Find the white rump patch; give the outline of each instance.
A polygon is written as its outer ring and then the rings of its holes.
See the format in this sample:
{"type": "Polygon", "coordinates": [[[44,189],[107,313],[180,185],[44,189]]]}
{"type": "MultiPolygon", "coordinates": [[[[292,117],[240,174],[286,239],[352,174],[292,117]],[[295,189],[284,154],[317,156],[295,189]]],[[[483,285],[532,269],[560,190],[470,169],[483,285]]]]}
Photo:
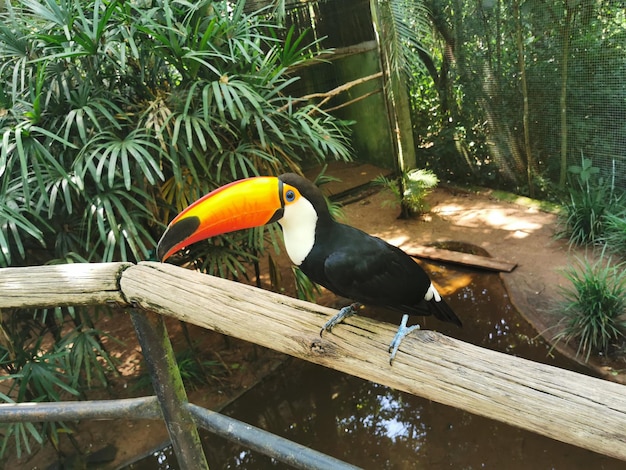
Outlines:
{"type": "Polygon", "coordinates": [[[425,301],[429,301],[433,299],[433,297],[436,302],[440,302],[441,300],[441,296],[433,285],[432,283],[431,283],[424,297],[425,301]]]}

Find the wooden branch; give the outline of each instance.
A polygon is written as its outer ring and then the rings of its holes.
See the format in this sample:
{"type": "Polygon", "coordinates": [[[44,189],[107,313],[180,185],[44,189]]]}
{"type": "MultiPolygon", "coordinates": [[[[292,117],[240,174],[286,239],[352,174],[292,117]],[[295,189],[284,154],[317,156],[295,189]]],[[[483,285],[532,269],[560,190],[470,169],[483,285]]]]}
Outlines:
{"type": "Polygon", "coordinates": [[[378,89],[373,91],[359,96],[351,100],[345,102],[333,107],[324,109],[324,112],[329,113],[333,112],[337,110],[351,105],[355,103],[363,100],[369,97],[379,93],[383,90],[382,89],[378,89]]]}
{"type": "Polygon", "coordinates": [[[347,82],[330,90],[326,92],[320,92],[308,94],[298,98],[298,100],[306,101],[310,99],[317,98],[323,98],[327,99],[330,97],[335,96],[343,92],[348,90],[353,87],[371,80],[382,77],[382,72],[376,72],[376,73],[363,77],[347,82]]]}
{"type": "Polygon", "coordinates": [[[356,44],[344,47],[341,47],[332,49],[332,53],[327,55],[323,54],[321,58],[331,61],[355,55],[366,53],[372,51],[376,51],[378,48],[378,44],[376,40],[369,40],[371,41],[366,41],[356,44]]]}
{"type": "Polygon", "coordinates": [[[332,62],[343,58],[378,50],[378,44],[376,40],[370,40],[345,47],[331,48],[321,52],[314,58],[289,67],[287,72],[291,73],[298,70],[316,66],[319,62],[332,62]]]}
{"type": "Polygon", "coordinates": [[[347,82],[333,89],[326,92],[321,92],[313,93],[296,98],[291,102],[278,109],[278,112],[283,112],[295,103],[300,102],[305,102],[317,98],[322,98],[322,101],[317,105],[321,107],[321,106],[335,96],[353,87],[371,80],[382,77],[382,72],[379,72],[347,82]]]}
{"type": "Polygon", "coordinates": [[[389,366],[387,349],[397,326],[354,316],[320,338],[320,326],[336,311],[306,302],[225,280],[158,263],[141,263],[124,271],[120,285],[127,298],[145,308],[372,381],[532,431],[552,438],[614,457],[626,460],[626,390],[625,386],[488,350],[429,331],[413,333],[403,341],[393,366],[389,366]]]}
{"type": "Polygon", "coordinates": [[[78,305],[94,305],[112,302],[126,304],[119,287],[120,272],[129,267],[131,263],[78,263],[73,264],[10,268],[0,269],[0,308],[39,308],[78,305]]]}
{"type": "Polygon", "coordinates": [[[0,308],[99,304],[113,301],[137,306],[242,339],[353,375],[541,434],[568,443],[626,461],[626,387],[621,385],[481,348],[431,331],[419,331],[411,334],[403,342],[392,367],[388,362],[388,345],[396,331],[396,326],[354,316],[319,338],[320,327],[336,311],[303,301],[166,264],[145,262],[135,266],[123,263],[51,266],[0,269],[0,308]]]}

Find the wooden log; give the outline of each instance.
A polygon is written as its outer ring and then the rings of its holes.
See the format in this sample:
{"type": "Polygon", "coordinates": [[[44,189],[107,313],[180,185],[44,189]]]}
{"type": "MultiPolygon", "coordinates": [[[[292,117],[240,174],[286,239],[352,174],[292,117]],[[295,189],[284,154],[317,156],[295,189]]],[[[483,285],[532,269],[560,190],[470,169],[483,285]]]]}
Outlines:
{"type": "Polygon", "coordinates": [[[124,270],[120,283],[124,295],[139,306],[347,373],[541,434],[568,443],[626,461],[626,387],[621,385],[481,348],[431,331],[414,332],[403,341],[393,366],[389,366],[388,345],[396,331],[396,326],[354,316],[320,338],[320,328],[334,310],[241,284],[158,263],[142,263],[124,270]]]}
{"type": "Polygon", "coordinates": [[[396,326],[358,317],[351,318],[320,339],[319,330],[333,310],[248,286],[159,263],[142,263],[135,267],[123,262],[106,264],[50,266],[0,269],[0,308],[98,304],[125,301],[205,327],[404,391],[526,429],[562,441],[626,461],[626,390],[624,386],[480,348],[430,331],[415,332],[405,339],[392,368],[388,363],[387,345],[396,331],[396,326]]]}
{"type": "Polygon", "coordinates": [[[414,257],[446,262],[474,268],[482,269],[499,272],[511,272],[516,268],[517,264],[488,257],[455,251],[426,246],[418,246],[412,245],[405,249],[407,253],[414,257]]]}
{"type": "Polygon", "coordinates": [[[97,263],[91,264],[77,263],[73,264],[9,268],[0,269],[0,308],[38,308],[77,305],[92,305],[110,302],[126,303],[119,288],[120,272],[129,267],[132,263],[97,263]]]}

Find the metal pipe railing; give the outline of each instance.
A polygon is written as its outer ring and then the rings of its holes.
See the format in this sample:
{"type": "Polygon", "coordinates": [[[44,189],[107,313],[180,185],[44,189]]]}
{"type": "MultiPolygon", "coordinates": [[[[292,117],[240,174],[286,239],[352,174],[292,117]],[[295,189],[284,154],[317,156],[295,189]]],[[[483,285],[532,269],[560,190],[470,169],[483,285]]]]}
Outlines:
{"type": "Polygon", "coordinates": [[[107,420],[128,418],[158,420],[163,418],[157,397],[150,396],[128,399],[57,402],[24,403],[8,404],[0,404],[0,422],[5,423],[94,420],[107,420]]]}
{"type": "Polygon", "coordinates": [[[208,410],[193,404],[187,404],[186,408],[191,412],[198,426],[222,437],[296,468],[304,470],[354,470],[360,468],[337,459],[263,430],[230,417],[208,410]]]}

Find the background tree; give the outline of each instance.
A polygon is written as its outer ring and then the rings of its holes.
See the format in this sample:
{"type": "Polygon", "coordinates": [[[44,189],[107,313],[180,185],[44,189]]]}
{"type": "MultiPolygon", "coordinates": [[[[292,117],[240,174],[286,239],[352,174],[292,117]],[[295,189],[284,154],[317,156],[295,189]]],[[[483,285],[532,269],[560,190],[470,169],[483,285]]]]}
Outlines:
{"type": "Polygon", "coordinates": [[[529,0],[508,4],[499,0],[476,2],[451,0],[440,2],[426,1],[437,40],[428,43],[429,68],[414,71],[415,79],[412,89],[416,138],[420,147],[418,160],[434,168],[441,178],[462,182],[472,181],[526,193],[535,185],[539,196],[557,198],[559,186],[568,167],[580,161],[581,153],[588,158],[607,176],[615,169],[616,184],[624,188],[626,148],[622,138],[626,114],[625,95],[621,82],[626,62],[626,41],[623,32],[626,22],[622,3],[614,0],[586,0],[550,3],[539,0],[529,0]],[[523,47],[524,69],[520,69],[519,42],[523,47]],[[519,176],[532,174],[532,181],[519,176]],[[527,83],[525,94],[522,75],[527,83]]]}

